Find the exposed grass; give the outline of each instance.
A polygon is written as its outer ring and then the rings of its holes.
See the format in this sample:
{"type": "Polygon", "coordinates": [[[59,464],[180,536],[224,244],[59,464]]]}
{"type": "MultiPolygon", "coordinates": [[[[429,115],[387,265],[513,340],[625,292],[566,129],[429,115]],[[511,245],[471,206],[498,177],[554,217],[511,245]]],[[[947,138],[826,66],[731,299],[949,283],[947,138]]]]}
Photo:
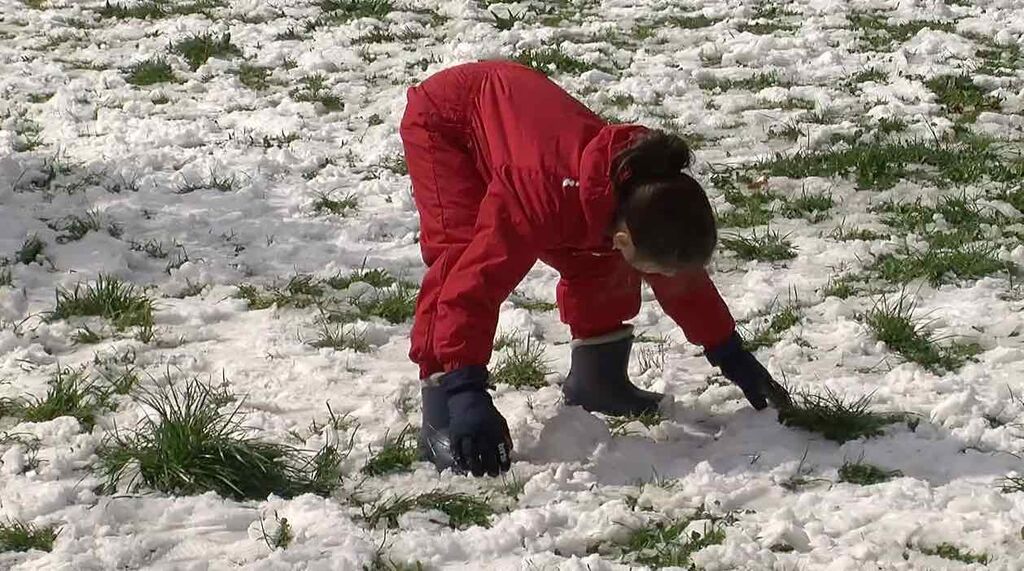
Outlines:
{"type": "Polygon", "coordinates": [[[340,198],[335,198],[330,192],[324,191],[319,191],[314,194],[314,200],[311,207],[314,213],[319,214],[329,213],[342,216],[346,216],[358,210],[359,203],[356,197],[352,194],[348,194],[340,198]]]}
{"type": "Polygon", "coordinates": [[[97,453],[99,460],[97,469],[109,490],[124,489],[130,492],[148,489],[176,495],[194,495],[212,491],[228,498],[262,500],[272,493],[285,497],[308,493],[326,496],[340,485],[342,476],[339,465],[345,454],[334,445],[327,445],[311,457],[305,457],[296,449],[254,437],[243,425],[238,408],[225,412],[216,391],[196,379],[185,381],[183,388],[172,384],[161,390],[142,393],[137,399],[151,412],[131,431],[116,430],[108,435],[97,453]]]}
{"type": "Polygon", "coordinates": [[[895,477],[900,477],[904,474],[898,470],[887,470],[877,466],[859,461],[853,462],[844,461],[838,472],[839,476],[839,481],[849,483],[860,485],[872,485],[886,482],[895,477]]]}
{"type": "Polygon", "coordinates": [[[846,274],[844,275],[834,276],[830,277],[829,281],[819,291],[823,297],[833,296],[842,299],[846,299],[861,292],[863,288],[860,284],[865,283],[865,277],[859,274],[846,274]]]}
{"type": "Polygon", "coordinates": [[[794,403],[792,407],[778,412],[779,420],[786,425],[818,433],[828,439],[841,444],[847,441],[878,436],[882,434],[885,426],[906,420],[905,414],[877,413],[870,410],[870,395],[848,402],[838,395],[827,389],[824,395],[802,392],[792,394],[794,403]]]}
{"type": "Polygon", "coordinates": [[[319,103],[326,112],[339,111],[344,109],[344,104],[340,98],[332,93],[330,89],[326,84],[326,77],[320,73],[302,78],[302,86],[291,91],[291,96],[295,101],[315,103],[319,103]]]}
{"type": "Polygon", "coordinates": [[[146,86],[161,83],[177,81],[172,69],[168,62],[161,58],[152,58],[134,64],[123,70],[122,73],[128,83],[138,86],[146,86]]]}
{"type": "Polygon", "coordinates": [[[992,111],[997,112],[1001,110],[1002,98],[990,95],[986,90],[975,84],[971,75],[966,74],[958,75],[945,75],[933,77],[925,82],[926,86],[936,94],[937,100],[949,113],[960,115],[963,121],[974,121],[982,111],[992,111]]]}
{"type": "Polygon", "coordinates": [[[758,91],[770,87],[787,85],[788,81],[783,78],[778,71],[757,72],[748,77],[737,79],[728,79],[711,76],[703,76],[698,78],[697,82],[700,88],[711,91],[730,91],[737,90],[758,91]]]}
{"type": "Polygon", "coordinates": [[[766,262],[774,262],[787,260],[795,258],[797,254],[790,242],[773,230],[766,230],[762,233],[753,232],[750,236],[743,236],[735,234],[722,237],[720,241],[722,245],[736,253],[742,260],[756,260],[766,262]]]}
{"type": "Polygon", "coordinates": [[[242,63],[237,70],[238,81],[248,88],[255,91],[263,91],[269,87],[270,69],[246,63],[242,63]]]}
{"type": "Polygon", "coordinates": [[[1004,493],[1015,493],[1020,492],[1024,493],[1024,476],[1009,476],[1000,480],[1000,490],[1004,493]]]}
{"type": "Polygon", "coordinates": [[[33,550],[48,552],[52,551],[53,545],[60,531],[56,525],[42,526],[37,526],[13,519],[9,519],[6,523],[0,523],[0,553],[9,552],[27,552],[33,550]]]}
{"type": "Polygon", "coordinates": [[[783,333],[798,324],[801,318],[800,306],[796,302],[788,304],[775,313],[764,326],[755,330],[743,343],[748,350],[754,351],[761,348],[773,346],[779,341],[783,333]]]}
{"type": "Polygon", "coordinates": [[[130,327],[152,328],[153,322],[153,302],[136,286],[114,277],[108,277],[100,275],[94,284],[83,286],[81,282],[77,283],[72,291],[59,286],[56,292],[56,304],[54,310],[46,318],[51,321],[79,316],[88,317],[101,317],[107,320],[120,331],[130,327]]]}
{"type": "Polygon", "coordinates": [[[996,274],[1015,273],[1017,268],[1013,263],[999,259],[999,246],[985,243],[974,243],[940,247],[930,247],[922,251],[911,251],[906,249],[894,254],[884,254],[877,257],[869,269],[886,281],[904,284],[919,279],[925,279],[934,286],[959,280],[973,280],[996,274]]]}
{"type": "Polygon", "coordinates": [[[277,525],[272,533],[268,533],[263,524],[262,517],[260,521],[262,538],[270,550],[283,549],[287,549],[291,544],[294,539],[294,532],[290,523],[287,518],[279,518],[275,512],[275,517],[277,525]]]}
{"type": "Polygon", "coordinates": [[[839,241],[857,241],[855,240],[870,241],[879,240],[887,238],[888,236],[872,230],[862,228],[848,227],[841,223],[828,234],[829,238],[839,241]]]}
{"type": "Polygon", "coordinates": [[[369,476],[381,476],[396,473],[411,471],[413,463],[419,459],[419,455],[416,432],[407,425],[395,438],[385,434],[384,442],[380,450],[374,453],[362,468],[361,472],[369,476]]]}
{"type": "Polygon", "coordinates": [[[361,353],[369,352],[371,348],[370,344],[366,341],[363,334],[345,325],[333,325],[328,316],[322,316],[318,321],[319,328],[316,339],[308,343],[315,348],[330,348],[336,350],[350,350],[361,353]]]}
{"type": "Polygon", "coordinates": [[[390,0],[322,0],[317,4],[323,12],[328,13],[332,23],[343,23],[360,18],[372,18],[380,20],[386,17],[395,8],[390,0]]]}
{"type": "MultiPolygon", "coordinates": [[[[89,210],[83,215],[69,215],[48,223],[48,227],[60,233],[56,239],[59,245],[83,239],[89,232],[96,232],[104,230],[105,218],[98,210],[89,210]]],[[[116,238],[122,234],[122,228],[114,223],[107,223],[105,228],[108,234],[116,238]]]]}
{"type": "Polygon", "coordinates": [[[932,548],[928,547],[921,547],[917,550],[926,555],[935,556],[952,561],[956,561],[967,564],[978,563],[986,566],[990,560],[990,556],[986,554],[975,554],[968,551],[962,550],[954,545],[947,543],[942,543],[932,548]]]}
{"type": "Polygon", "coordinates": [[[860,32],[864,43],[873,51],[886,52],[891,52],[896,44],[902,44],[924,29],[952,32],[955,28],[955,22],[931,20],[916,20],[902,21],[892,20],[883,13],[852,12],[848,17],[853,29],[860,32]]]}
{"type": "Polygon", "coordinates": [[[960,185],[978,182],[987,179],[998,182],[1018,181],[1024,174],[1024,161],[1011,160],[1003,149],[1003,145],[992,139],[978,136],[959,134],[952,138],[936,141],[913,140],[872,142],[860,141],[823,150],[803,150],[788,156],[779,155],[755,165],[754,169],[769,175],[799,179],[810,177],[852,177],[860,189],[889,189],[902,179],[944,185],[960,185]]]}
{"type": "Polygon", "coordinates": [[[723,543],[725,539],[725,527],[735,522],[734,517],[714,517],[701,509],[686,519],[659,521],[654,521],[645,526],[631,529],[629,537],[621,545],[605,545],[603,551],[607,551],[612,555],[629,564],[644,565],[655,568],[668,567],[692,568],[691,556],[706,547],[723,543]]]}
{"type": "Polygon", "coordinates": [[[385,289],[378,289],[371,295],[361,296],[353,302],[364,316],[370,316],[379,317],[392,324],[398,324],[406,322],[414,316],[418,291],[405,282],[399,282],[385,289]]]}
{"type": "Polygon", "coordinates": [[[597,67],[567,54],[559,47],[543,47],[541,48],[529,48],[519,52],[512,56],[513,60],[544,73],[578,75],[597,67]]]}
{"type": "Polygon", "coordinates": [[[786,200],[782,209],[782,214],[787,217],[792,218],[802,217],[807,219],[812,222],[819,222],[828,218],[828,213],[834,203],[832,196],[826,193],[811,193],[803,192],[800,196],[795,198],[786,200]]]}
{"type": "Polygon", "coordinates": [[[888,348],[906,359],[917,363],[930,370],[937,372],[943,370],[954,371],[958,369],[971,357],[981,351],[979,346],[971,344],[951,343],[944,347],[938,345],[930,333],[925,330],[923,324],[914,317],[915,304],[903,294],[894,300],[882,297],[864,317],[865,322],[872,330],[878,339],[886,344],[888,348]]]}
{"type": "Polygon", "coordinates": [[[230,34],[224,33],[218,37],[208,32],[194,34],[173,44],[171,48],[171,52],[181,56],[186,60],[193,71],[197,69],[211,58],[226,59],[242,55],[241,50],[231,42],[230,34]]]}
{"type": "Polygon", "coordinates": [[[557,310],[557,304],[520,294],[513,294],[508,300],[516,307],[521,308],[531,312],[545,312],[557,310]]]}
{"type": "Polygon", "coordinates": [[[89,380],[84,369],[58,368],[50,380],[47,394],[42,397],[31,397],[9,400],[3,408],[5,414],[27,422],[45,422],[66,416],[75,418],[86,430],[91,430],[99,413],[108,408],[107,394],[93,382],[89,380]]]}
{"type": "Polygon", "coordinates": [[[448,525],[453,529],[463,529],[473,526],[489,527],[494,510],[487,502],[470,495],[462,493],[438,490],[414,495],[400,495],[385,499],[372,505],[363,505],[363,517],[372,528],[382,523],[388,528],[397,528],[399,516],[414,510],[439,510],[448,516],[448,525]]]}
{"type": "Polygon", "coordinates": [[[363,267],[348,274],[338,274],[329,278],[326,282],[329,286],[335,289],[342,290],[349,288],[353,283],[361,282],[366,283],[376,288],[386,288],[396,284],[397,280],[386,270],[382,268],[367,269],[363,267]]]}
{"type": "Polygon", "coordinates": [[[298,274],[288,279],[287,283],[282,286],[273,285],[264,289],[252,284],[242,284],[237,287],[236,297],[248,301],[250,310],[260,310],[276,306],[280,308],[295,308],[302,309],[316,305],[325,292],[324,286],[314,276],[307,274],[298,274]]]}
{"type": "Polygon", "coordinates": [[[510,342],[494,368],[491,376],[493,383],[504,383],[518,389],[529,388],[542,388],[547,386],[546,375],[550,372],[543,343],[528,336],[521,336],[510,342]]]}
{"type": "Polygon", "coordinates": [[[507,8],[503,11],[496,11],[493,7],[487,11],[491,14],[495,28],[502,31],[507,31],[513,29],[516,23],[524,21],[527,13],[526,10],[513,11],[511,8],[507,8]]]}
{"type": "Polygon", "coordinates": [[[149,20],[165,18],[177,15],[200,14],[206,15],[213,19],[212,10],[224,5],[221,0],[197,0],[189,2],[173,3],[162,0],[158,1],[146,1],[130,4],[112,3],[108,0],[104,6],[97,11],[101,18],[126,19],[140,19],[149,20]]]}
{"type": "Polygon", "coordinates": [[[41,259],[47,244],[35,234],[26,238],[21,247],[15,254],[15,260],[19,263],[26,265],[36,263],[41,263],[41,259]]]}
{"type": "Polygon", "coordinates": [[[662,423],[666,419],[660,411],[653,411],[631,416],[625,416],[607,417],[606,420],[613,436],[625,436],[630,433],[629,426],[637,422],[648,428],[656,426],[662,423]]]}
{"type": "Polygon", "coordinates": [[[717,216],[717,223],[723,227],[738,227],[742,228],[760,226],[769,224],[775,216],[774,203],[780,200],[780,197],[771,192],[759,190],[747,193],[741,191],[735,187],[736,182],[731,178],[722,177],[715,179],[715,183],[724,187],[724,198],[735,208],[717,216]]]}

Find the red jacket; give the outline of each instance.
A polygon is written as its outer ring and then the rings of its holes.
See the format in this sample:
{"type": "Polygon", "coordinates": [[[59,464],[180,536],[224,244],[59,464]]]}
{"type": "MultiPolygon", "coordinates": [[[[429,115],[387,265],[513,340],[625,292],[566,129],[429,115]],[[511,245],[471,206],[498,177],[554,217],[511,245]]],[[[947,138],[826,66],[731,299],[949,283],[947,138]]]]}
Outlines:
{"type": "MultiPolygon", "coordinates": [[[[620,256],[612,249],[609,235],[616,204],[609,173],[612,159],[645,129],[634,125],[610,125],[537,72],[506,61],[459,65],[433,77],[429,104],[441,121],[465,133],[476,170],[487,185],[470,242],[442,282],[432,328],[434,353],[446,371],[464,366],[488,363],[500,306],[536,262],[552,249],[599,256],[620,256]]],[[[695,277],[642,276],[654,287],[658,300],[692,343],[710,347],[726,340],[736,325],[712,281],[703,272],[695,277]]],[[[426,105],[411,89],[408,106],[426,105]]],[[[443,191],[445,181],[433,181],[443,191]]],[[[601,312],[600,303],[592,311],[601,312]]]]}

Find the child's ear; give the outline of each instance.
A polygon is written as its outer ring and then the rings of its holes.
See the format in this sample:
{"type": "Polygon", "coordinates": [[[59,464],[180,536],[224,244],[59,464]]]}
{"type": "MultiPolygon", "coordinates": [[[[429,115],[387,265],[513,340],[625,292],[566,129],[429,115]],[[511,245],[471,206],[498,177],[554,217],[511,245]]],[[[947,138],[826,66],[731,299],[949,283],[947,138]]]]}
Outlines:
{"type": "Polygon", "coordinates": [[[627,230],[619,230],[614,233],[612,237],[612,241],[614,249],[626,252],[631,252],[634,246],[630,235],[627,230]]]}

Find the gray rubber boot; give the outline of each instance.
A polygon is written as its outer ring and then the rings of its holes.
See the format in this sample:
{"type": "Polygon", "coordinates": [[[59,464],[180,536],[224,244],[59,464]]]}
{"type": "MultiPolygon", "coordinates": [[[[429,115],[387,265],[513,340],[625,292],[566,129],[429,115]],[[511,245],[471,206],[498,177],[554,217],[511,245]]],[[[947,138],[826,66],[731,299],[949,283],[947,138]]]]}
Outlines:
{"type": "Polygon", "coordinates": [[[633,327],[629,326],[623,329],[598,338],[576,340],[572,341],[571,368],[562,390],[567,405],[582,406],[585,410],[616,416],[633,416],[657,411],[663,394],[642,390],[630,382],[627,371],[633,340],[633,327]]]}
{"type": "Polygon", "coordinates": [[[451,455],[448,427],[449,423],[448,396],[438,382],[439,374],[429,379],[423,380],[421,389],[422,407],[422,422],[419,437],[419,450],[421,459],[429,461],[435,464],[439,471],[454,467],[456,463],[451,455]]]}

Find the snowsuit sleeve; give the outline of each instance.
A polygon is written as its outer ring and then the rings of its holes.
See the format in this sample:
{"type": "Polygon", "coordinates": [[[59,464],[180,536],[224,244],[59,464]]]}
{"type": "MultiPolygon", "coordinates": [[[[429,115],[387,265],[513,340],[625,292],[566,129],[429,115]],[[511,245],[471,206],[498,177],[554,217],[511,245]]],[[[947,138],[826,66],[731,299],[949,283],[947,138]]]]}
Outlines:
{"type": "MultiPolygon", "coordinates": [[[[530,270],[538,258],[539,229],[526,213],[520,194],[513,190],[515,182],[498,172],[492,179],[480,207],[473,239],[451,271],[441,289],[433,335],[434,349],[445,372],[471,365],[486,365],[490,359],[500,306],[530,270]]],[[[537,181],[521,181],[528,185],[537,181]]]]}
{"type": "Polygon", "coordinates": [[[716,347],[727,340],[735,329],[735,322],[725,302],[706,271],[701,271],[694,274],[683,274],[671,277],[656,275],[644,276],[654,291],[659,303],[670,317],[678,324],[689,342],[710,349],[716,347]]]}

